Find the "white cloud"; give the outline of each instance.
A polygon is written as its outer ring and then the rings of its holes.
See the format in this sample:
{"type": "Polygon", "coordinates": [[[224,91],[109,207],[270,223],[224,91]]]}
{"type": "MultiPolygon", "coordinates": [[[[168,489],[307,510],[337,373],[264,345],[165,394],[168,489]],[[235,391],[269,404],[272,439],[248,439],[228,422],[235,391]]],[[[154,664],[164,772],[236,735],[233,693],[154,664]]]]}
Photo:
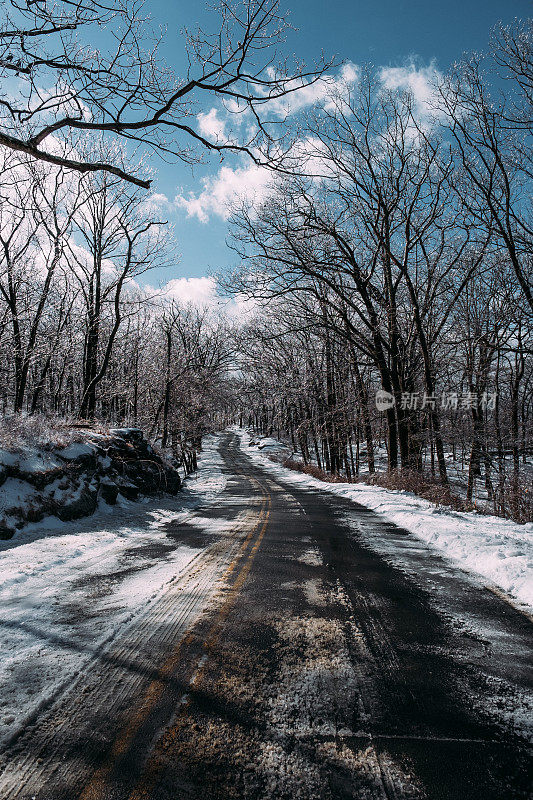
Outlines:
{"type": "Polygon", "coordinates": [[[183,305],[191,305],[201,308],[209,308],[216,312],[217,316],[223,315],[230,321],[237,323],[246,323],[259,307],[258,302],[239,293],[232,297],[218,295],[216,278],[204,276],[202,277],[195,277],[171,279],[163,288],[163,296],[172,299],[183,305]]]}
{"type": "MultiPolygon", "coordinates": [[[[267,197],[272,181],[272,174],[267,170],[252,163],[234,167],[222,166],[216,174],[202,179],[202,189],[198,192],[178,193],[174,200],[175,207],[185,210],[188,217],[195,217],[205,224],[213,214],[226,221],[234,208],[243,200],[256,204],[260,203],[267,197]]],[[[352,62],[346,62],[336,75],[325,75],[314,83],[306,83],[295,93],[268,103],[269,114],[282,118],[316,104],[321,104],[325,109],[332,108],[337,95],[344,96],[360,79],[360,67],[352,62]]],[[[428,66],[419,66],[413,61],[401,67],[382,67],[379,71],[379,78],[384,88],[393,90],[402,89],[411,91],[415,100],[417,114],[422,121],[428,121],[435,83],[442,77],[433,60],[428,66]]],[[[308,137],[297,142],[293,147],[292,156],[303,162],[309,174],[324,178],[330,177],[330,168],[322,156],[323,145],[319,140],[308,137]]],[[[225,122],[219,117],[216,109],[212,108],[209,112],[198,116],[200,127],[204,134],[214,136],[221,131],[225,133],[225,122]]]]}
{"type": "MultiPolygon", "coordinates": [[[[228,219],[234,209],[243,201],[257,206],[266,200],[274,185],[274,177],[272,172],[251,162],[246,165],[233,168],[226,166],[221,167],[216,174],[202,179],[203,188],[200,193],[177,194],[174,201],[176,207],[186,211],[188,217],[195,217],[201,222],[206,223],[213,214],[224,220],[228,219]]],[[[331,168],[328,161],[323,158],[323,145],[318,138],[308,137],[297,140],[286,154],[288,165],[292,160],[311,175],[323,177],[331,177],[331,168]]]]}
{"type": "Polygon", "coordinates": [[[166,195],[162,193],[154,193],[147,197],[144,202],[143,205],[146,211],[155,210],[160,210],[164,209],[167,210],[171,203],[166,195]]]}
{"type": "Polygon", "coordinates": [[[324,75],[314,82],[299,81],[300,87],[295,92],[268,103],[268,112],[282,118],[299,112],[314,105],[321,103],[327,108],[329,98],[352,88],[359,81],[360,71],[359,67],[352,62],[348,62],[341,67],[338,76],[324,75]]]}
{"type": "Polygon", "coordinates": [[[379,77],[384,87],[391,90],[400,89],[412,92],[418,113],[422,116],[427,116],[432,110],[432,100],[434,96],[434,86],[443,77],[432,60],[427,67],[417,67],[414,61],[403,67],[383,67],[380,71],[379,77]]]}
{"type": "Polygon", "coordinates": [[[185,305],[190,304],[200,307],[207,306],[215,306],[219,301],[217,296],[215,279],[210,277],[190,277],[173,279],[167,282],[163,289],[164,294],[177,301],[185,305]]]}
{"type": "Polygon", "coordinates": [[[238,323],[242,323],[249,322],[254,313],[260,308],[260,304],[255,300],[242,294],[238,293],[234,297],[226,299],[225,306],[225,312],[228,318],[238,323]]]}
{"type": "MultiPolygon", "coordinates": [[[[213,214],[227,220],[233,210],[242,200],[256,204],[261,202],[267,196],[272,174],[267,170],[252,163],[234,168],[227,166],[220,167],[216,175],[202,178],[202,190],[198,193],[177,193],[174,203],[177,208],[184,209],[189,217],[195,217],[204,224],[213,214]]],[[[277,100],[269,101],[266,107],[270,118],[284,118],[321,102],[327,108],[330,99],[336,94],[345,92],[358,81],[360,73],[359,67],[350,61],[342,66],[337,75],[325,75],[313,83],[299,80],[300,88],[293,93],[277,100]]],[[[227,133],[226,128],[231,118],[244,122],[247,117],[246,113],[238,114],[230,113],[244,110],[235,103],[226,107],[227,119],[220,118],[218,109],[212,108],[208,113],[200,113],[197,117],[201,134],[212,139],[226,138],[227,133]]],[[[153,200],[164,204],[165,198],[160,195],[154,195],[153,200]]],[[[275,74],[271,69],[271,78],[275,74]]]]}
{"type": "Polygon", "coordinates": [[[340,80],[346,85],[355,85],[359,79],[360,75],[360,67],[352,62],[346,62],[341,69],[340,80]]]}
{"type": "MultiPolygon", "coordinates": [[[[328,98],[355,85],[360,78],[360,68],[351,61],[342,65],[337,75],[326,74],[313,81],[298,77],[286,86],[293,91],[284,96],[270,100],[264,106],[264,119],[283,119],[320,103],[327,107],[328,98]]],[[[220,140],[227,138],[227,127],[249,125],[249,132],[252,137],[256,131],[255,123],[251,121],[251,113],[248,105],[242,101],[231,98],[223,100],[222,109],[211,108],[210,112],[198,114],[199,131],[206,137],[220,140]],[[225,119],[218,116],[221,109],[225,119]]],[[[276,80],[276,70],[270,67],[267,71],[268,79],[276,80]]],[[[256,96],[268,96],[261,86],[255,86],[256,96]]]]}
{"type": "Polygon", "coordinates": [[[199,126],[199,130],[202,135],[209,139],[219,141],[225,139],[225,134],[226,122],[218,116],[218,112],[216,108],[212,108],[208,113],[200,113],[197,117],[199,126]]]}
{"type": "Polygon", "coordinates": [[[163,193],[153,193],[145,198],[141,206],[142,211],[146,214],[152,216],[152,219],[165,220],[170,213],[175,210],[173,202],[163,193]]]}
{"type": "Polygon", "coordinates": [[[185,209],[189,217],[196,217],[202,222],[207,222],[210,215],[214,214],[224,219],[228,218],[233,208],[242,200],[258,203],[266,196],[271,178],[269,171],[252,163],[243,167],[232,168],[227,166],[221,167],[216,175],[202,179],[203,189],[199,194],[190,193],[186,196],[178,194],[175,199],[176,207],[185,209]]]}

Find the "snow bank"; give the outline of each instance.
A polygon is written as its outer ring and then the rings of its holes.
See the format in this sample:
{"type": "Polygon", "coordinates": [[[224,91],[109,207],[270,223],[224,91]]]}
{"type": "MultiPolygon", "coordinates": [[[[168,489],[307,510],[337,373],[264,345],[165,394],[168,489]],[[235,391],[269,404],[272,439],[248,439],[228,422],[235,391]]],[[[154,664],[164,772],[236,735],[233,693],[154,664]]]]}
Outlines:
{"type": "Polygon", "coordinates": [[[494,516],[482,515],[476,512],[458,512],[439,507],[411,493],[362,484],[337,483],[329,484],[302,473],[296,472],[271,461],[247,432],[233,428],[240,436],[243,449],[256,463],[285,481],[306,488],[318,489],[335,494],[370,508],[393,523],[411,532],[459,563],[461,567],[484,577],[529,609],[533,609],[533,523],[522,525],[494,516]]]}

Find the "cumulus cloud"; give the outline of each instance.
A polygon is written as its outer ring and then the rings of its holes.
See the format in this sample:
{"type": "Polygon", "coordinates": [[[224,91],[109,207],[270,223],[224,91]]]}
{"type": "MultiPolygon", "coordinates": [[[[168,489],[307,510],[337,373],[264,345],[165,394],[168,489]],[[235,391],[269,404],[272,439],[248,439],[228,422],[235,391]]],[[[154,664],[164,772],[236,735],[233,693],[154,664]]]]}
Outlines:
{"type": "Polygon", "coordinates": [[[188,278],[182,278],[172,279],[164,286],[163,291],[165,295],[185,305],[190,304],[200,307],[207,306],[214,306],[218,302],[215,279],[210,277],[192,277],[188,278]]]}
{"type": "Polygon", "coordinates": [[[201,113],[197,116],[199,131],[205,137],[212,140],[221,140],[225,138],[226,121],[220,118],[216,108],[212,108],[208,113],[201,113]]]}
{"type": "Polygon", "coordinates": [[[238,323],[247,321],[255,312],[258,306],[254,300],[238,294],[233,297],[222,296],[217,293],[217,283],[214,277],[202,276],[204,277],[195,277],[171,279],[163,288],[163,295],[169,298],[177,300],[181,305],[192,305],[202,309],[206,307],[216,310],[218,314],[223,314],[230,320],[238,323]]]}
{"type": "MultiPolygon", "coordinates": [[[[267,117],[272,120],[286,118],[320,103],[327,107],[330,97],[355,85],[359,79],[360,73],[359,67],[351,62],[343,64],[336,75],[326,74],[314,81],[303,78],[296,78],[288,87],[291,91],[285,96],[269,100],[265,107],[267,117]]],[[[207,138],[219,141],[229,139],[228,128],[237,126],[250,125],[249,132],[252,137],[255,132],[255,123],[250,124],[251,114],[249,106],[241,100],[231,98],[224,100],[221,109],[211,108],[207,113],[201,112],[197,117],[199,133],[207,138]]],[[[267,70],[267,75],[271,80],[276,80],[276,70],[272,67],[267,70]]],[[[260,96],[263,88],[256,86],[256,94],[260,96]]]]}
{"type": "Polygon", "coordinates": [[[215,176],[210,176],[202,179],[203,190],[197,195],[191,192],[187,195],[178,194],[175,199],[175,203],[178,208],[185,209],[189,217],[196,217],[202,222],[207,222],[210,215],[214,214],[224,219],[228,218],[233,208],[241,201],[260,202],[266,196],[271,179],[271,175],[267,170],[252,163],[245,166],[233,168],[226,166],[221,167],[215,176]]]}
{"type": "MultiPolygon", "coordinates": [[[[216,174],[202,179],[203,188],[200,193],[177,194],[174,201],[176,208],[185,210],[188,217],[195,217],[201,222],[206,223],[213,214],[226,221],[233,210],[242,202],[252,203],[257,206],[266,199],[273,186],[274,179],[271,171],[251,163],[233,168],[228,166],[221,167],[216,174]]],[[[307,137],[295,142],[287,155],[288,161],[294,159],[311,175],[325,177],[331,176],[331,167],[323,158],[323,144],[317,138],[307,137]]]]}
{"type": "Polygon", "coordinates": [[[341,68],[340,73],[340,77],[337,82],[339,83],[339,80],[345,85],[355,85],[359,79],[360,75],[360,67],[352,62],[346,62],[341,68]]]}
{"type": "Polygon", "coordinates": [[[400,89],[412,92],[418,113],[422,116],[426,116],[431,110],[435,84],[440,81],[442,76],[433,61],[427,66],[418,68],[414,61],[403,67],[383,67],[380,71],[380,79],[384,87],[391,90],[400,89]]]}
{"type": "MultiPolygon", "coordinates": [[[[269,171],[252,163],[245,163],[236,167],[222,166],[215,174],[202,179],[202,187],[199,192],[177,193],[173,206],[186,211],[188,217],[195,217],[204,224],[214,215],[226,220],[234,209],[242,200],[258,204],[266,198],[273,182],[269,171]]],[[[268,103],[269,114],[282,118],[319,103],[327,109],[332,106],[337,95],[343,95],[357,84],[360,78],[360,68],[352,62],[345,63],[337,74],[324,76],[314,83],[306,83],[294,94],[268,103]]],[[[431,111],[434,84],[442,77],[434,62],[422,67],[412,61],[401,67],[382,67],[379,72],[379,78],[384,89],[403,89],[412,91],[416,106],[416,110],[421,121],[427,120],[431,111]]],[[[322,157],[320,141],[309,137],[294,143],[292,155],[303,163],[309,174],[327,178],[330,169],[322,157]]],[[[200,128],[204,135],[213,137],[225,133],[225,123],[219,116],[215,108],[198,116],[200,128]]],[[[160,196],[154,195],[154,200],[160,196]]]]}
{"type": "Polygon", "coordinates": [[[172,201],[163,193],[153,193],[147,197],[142,204],[142,208],[145,213],[156,214],[167,214],[173,207],[172,201]]]}
{"type": "Polygon", "coordinates": [[[348,62],[342,66],[337,75],[324,75],[314,82],[301,81],[300,86],[295,92],[268,103],[268,109],[270,113],[281,118],[297,113],[318,104],[322,104],[327,108],[331,97],[350,89],[359,81],[360,68],[352,62],[348,62]]]}
{"type": "Polygon", "coordinates": [[[238,294],[232,298],[227,300],[225,304],[225,312],[229,318],[236,322],[246,323],[260,307],[259,303],[255,299],[238,294]]]}

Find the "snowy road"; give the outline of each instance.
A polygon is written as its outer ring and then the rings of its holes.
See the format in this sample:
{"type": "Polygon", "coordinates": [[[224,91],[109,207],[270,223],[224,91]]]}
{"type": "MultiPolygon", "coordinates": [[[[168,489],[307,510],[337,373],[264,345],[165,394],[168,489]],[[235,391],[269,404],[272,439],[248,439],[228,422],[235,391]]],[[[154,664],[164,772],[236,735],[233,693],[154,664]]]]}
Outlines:
{"type": "Polygon", "coordinates": [[[0,764],[1,800],[176,800],[180,798],[242,798],[248,800],[425,798],[499,800],[530,797],[531,777],[532,635],[531,620],[408,533],[345,498],[286,485],[246,457],[235,434],[227,433],[221,439],[222,473],[215,491],[199,489],[188,511],[148,508],[117,536],[102,524],[97,546],[62,529],[36,549],[39,534],[28,535],[26,566],[17,571],[16,543],[5,549],[10,569],[0,600],[7,674],[2,675],[4,748],[0,764]],[[18,680],[22,675],[30,692],[21,692],[18,680]]]}

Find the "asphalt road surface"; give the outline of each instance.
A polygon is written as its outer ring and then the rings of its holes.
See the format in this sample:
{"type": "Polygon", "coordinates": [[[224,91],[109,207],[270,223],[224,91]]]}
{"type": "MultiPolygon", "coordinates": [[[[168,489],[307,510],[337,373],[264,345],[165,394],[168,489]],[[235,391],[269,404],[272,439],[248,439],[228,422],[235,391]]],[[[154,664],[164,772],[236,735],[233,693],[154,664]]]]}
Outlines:
{"type": "MultiPolygon", "coordinates": [[[[294,490],[258,468],[240,450],[237,436],[227,433],[220,444],[228,480],[224,504],[234,520],[229,534],[207,537],[197,558],[148,612],[116,637],[113,643],[12,741],[0,760],[0,797],[4,800],[178,800],[185,799],[286,800],[410,798],[500,800],[531,797],[531,751],[519,722],[533,691],[531,666],[532,620],[399,529],[360,506],[324,492],[294,490]],[[391,543],[392,558],[371,544],[378,539],[391,543]]],[[[169,524],[168,537],[190,539],[199,531],[169,524]]],[[[203,517],[217,518],[217,504],[202,510],[203,517]]]]}

